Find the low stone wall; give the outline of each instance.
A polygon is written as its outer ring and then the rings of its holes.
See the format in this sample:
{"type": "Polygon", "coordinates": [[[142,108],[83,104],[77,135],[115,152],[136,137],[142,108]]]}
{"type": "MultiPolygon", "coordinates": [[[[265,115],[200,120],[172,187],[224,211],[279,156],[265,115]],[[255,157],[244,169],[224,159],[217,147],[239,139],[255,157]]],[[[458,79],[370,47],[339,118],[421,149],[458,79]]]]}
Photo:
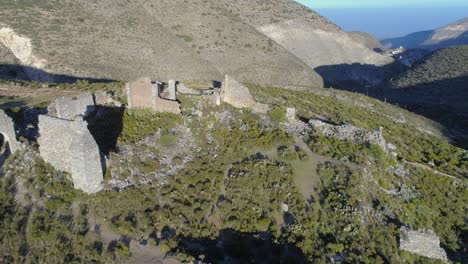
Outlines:
{"type": "Polygon", "coordinates": [[[372,132],[369,132],[361,128],[358,128],[351,125],[340,125],[336,126],[319,120],[310,120],[309,124],[312,128],[328,137],[344,141],[350,141],[359,144],[372,144],[380,146],[388,155],[396,156],[396,147],[386,141],[382,134],[382,127],[372,132]]]}
{"type": "Polygon", "coordinates": [[[440,239],[433,231],[429,230],[409,230],[408,228],[402,227],[400,230],[400,250],[406,251],[422,256],[434,259],[438,259],[443,260],[447,263],[447,255],[444,249],[440,247],[440,239]]]}
{"type": "Polygon", "coordinates": [[[87,127],[87,123],[81,120],[71,121],[48,116],[42,115],[39,118],[39,130],[40,136],[38,140],[41,157],[47,162],[53,165],[56,169],[68,172],[71,174],[75,189],[79,189],[87,193],[94,193],[100,191],[102,188],[104,164],[102,161],[102,157],[97,144],[87,127]]]}

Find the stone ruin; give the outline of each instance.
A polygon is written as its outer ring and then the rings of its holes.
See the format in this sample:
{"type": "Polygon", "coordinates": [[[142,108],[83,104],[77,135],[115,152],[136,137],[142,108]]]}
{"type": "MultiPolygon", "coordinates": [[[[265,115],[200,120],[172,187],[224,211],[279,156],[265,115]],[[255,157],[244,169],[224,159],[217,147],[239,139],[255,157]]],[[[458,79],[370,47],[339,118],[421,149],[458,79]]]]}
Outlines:
{"type": "Polygon", "coordinates": [[[429,230],[410,230],[403,226],[400,230],[400,250],[407,251],[417,255],[426,257],[434,259],[439,259],[447,262],[447,255],[444,249],[440,247],[440,239],[433,231],[429,230]]]}
{"type": "Polygon", "coordinates": [[[296,109],[294,108],[286,108],[286,118],[288,122],[294,122],[292,121],[296,120],[296,109]]]}
{"type": "Polygon", "coordinates": [[[258,113],[266,113],[269,109],[268,105],[262,104],[255,101],[249,90],[249,89],[233,78],[227,75],[226,75],[221,87],[220,97],[217,104],[224,102],[229,104],[237,108],[249,108],[258,113]]]}
{"type": "Polygon", "coordinates": [[[181,114],[180,105],[176,100],[176,81],[171,80],[167,86],[160,82],[154,82],[147,78],[143,78],[125,85],[125,92],[127,96],[128,104],[128,108],[133,108],[150,109],[156,112],[167,112],[177,114],[181,114]]]}
{"type": "Polygon", "coordinates": [[[48,114],[62,119],[74,120],[78,118],[87,117],[96,110],[95,103],[93,94],[89,93],[85,93],[80,95],[72,97],[63,97],[56,99],[53,103],[48,106],[48,114]]]}
{"type": "Polygon", "coordinates": [[[397,156],[396,147],[392,144],[386,141],[382,134],[383,129],[380,128],[372,132],[369,132],[363,129],[355,127],[351,125],[340,125],[336,126],[319,120],[310,120],[309,124],[312,128],[328,137],[338,140],[345,141],[350,141],[359,144],[372,144],[380,146],[386,153],[392,156],[397,156]]]}
{"type": "Polygon", "coordinates": [[[38,139],[40,153],[43,159],[59,170],[70,172],[75,189],[79,189],[87,193],[94,193],[102,190],[103,174],[105,167],[98,145],[88,129],[87,123],[81,119],[73,120],[68,120],[50,116],[42,115],[39,118],[39,128],[40,136],[38,139]]]}
{"type": "Polygon", "coordinates": [[[18,141],[17,142],[16,133],[14,128],[14,124],[11,118],[2,110],[0,110],[0,132],[3,136],[4,137],[4,141],[7,142],[10,149],[10,153],[15,153],[18,149],[19,151],[20,145],[18,141]]]}

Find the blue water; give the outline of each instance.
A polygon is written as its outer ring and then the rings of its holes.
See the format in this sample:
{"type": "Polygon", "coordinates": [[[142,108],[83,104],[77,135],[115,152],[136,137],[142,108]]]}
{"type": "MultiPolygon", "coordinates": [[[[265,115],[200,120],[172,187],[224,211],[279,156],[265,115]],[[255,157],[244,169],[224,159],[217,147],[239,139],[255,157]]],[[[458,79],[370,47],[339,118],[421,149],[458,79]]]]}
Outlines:
{"type": "Polygon", "coordinates": [[[315,9],[317,12],[326,17],[346,31],[364,31],[369,33],[379,39],[402,36],[414,32],[434,29],[468,16],[468,7],[462,7],[456,8],[452,7],[440,8],[433,8],[348,8],[338,9],[334,8],[322,9],[315,9]]]}

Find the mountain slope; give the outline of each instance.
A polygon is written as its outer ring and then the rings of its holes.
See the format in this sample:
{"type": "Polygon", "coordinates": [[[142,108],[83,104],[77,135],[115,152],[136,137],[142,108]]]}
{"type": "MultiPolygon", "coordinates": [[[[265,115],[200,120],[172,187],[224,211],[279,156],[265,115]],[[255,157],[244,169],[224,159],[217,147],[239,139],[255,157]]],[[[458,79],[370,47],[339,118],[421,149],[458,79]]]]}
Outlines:
{"type": "Polygon", "coordinates": [[[8,1],[2,4],[0,24],[11,28],[20,35],[31,39],[36,56],[46,60],[45,70],[76,75],[125,80],[133,79],[142,76],[165,79],[174,78],[178,79],[205,80],[221,79],[223,74],[232,73],[240,76],[242,80],[260,83],[288,82],[306,86],[320,86],[322,82],[320,77],[299,60],[280,47],[223,10],[216,2],[194,1],[187,3],[183,1],[155,1],[151,2],[140,0],[130,2],[121,0],[92,2],[70,0],[57,3],[26,1],[8,1]],[[252,76],[252,69],[260,71],[258,75],[252,76]]]}
{"type": "Polygon", "coordinates": [[[347,32],[355,41],[360,43],[371,50],[375,51],[380,52],[385,50],[385,47],[376,39],[370,35],[371,34],[364,32],[355,31],[351,32],[347,32]]]}
{"type": "Polygon", "coordinates": [[[311,68],[315,70],[329,83],[341,83],[349,81],[354,81],[360,83],[377,83],[390,77],[388,68],[378,68],[394,63],[393,59],[379,54],[369,49],[361,43],[354,40],[351,36],[323,17],[311,10],[295,2],[288,0],[278,0],[273,4],[259,0],[243,0],[239,1],[225,0],[231,10],[258,30],[302,60],[311,68]],[[371,70],[368,68],[376,68],[371,70]]]}
{"type": "MultiPolygon", "coordinates": [[[[329,21],[307,8],[291,0],[284,0],[267,3],[263,1],[207,1],[197,0],[188,2],[183,0],[165,1],[124,0],[91,2],[83,0],[58,2],[23,0],[19,1],[8,0],[0,2],[0,29],[8,29],[0,37],[1,44],[10,39],[30,41],[30,55],[41,61],[40,68],[55,73],[107,79],[128,80],[144,76],[161,79],[208,80],[221,79],[223,74],[231,74],[243,81],[267,85],[310,86],[323,87],[323,79],[363,80],[377,82],[382,78],[368,74],[363,79],[355,72],[334,75],[317,69],[324,66],[360,64],[382,66],[393,62],[390,58],[384,57],[366,48],[329,21]]],[[[37,67],[27,59],[19,62],[28,66],[37,67]]],[[[367,71],[360,71],[364,76],[367,71]]]]}
{"type": "Polygon", "coordinates": [[[454,45],[459,45],[468,44],[468,18],[464,18],[453,23],[439,28],[438,29],[425,31],[417,32],[398,38],[394,38],[382,40],[381,43],[388,48],[395,48],[402,46],[408,49],[421,48],[433,50],[454,45]]]}

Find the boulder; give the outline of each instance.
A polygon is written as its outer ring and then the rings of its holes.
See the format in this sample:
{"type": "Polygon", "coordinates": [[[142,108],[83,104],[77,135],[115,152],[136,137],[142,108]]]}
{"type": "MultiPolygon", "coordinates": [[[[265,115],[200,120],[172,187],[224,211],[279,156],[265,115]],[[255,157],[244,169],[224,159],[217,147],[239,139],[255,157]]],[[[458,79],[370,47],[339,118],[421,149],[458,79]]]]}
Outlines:
{"type": "Polygon", "coordinates": [[[69,172],[71,175],[75,189],[79,189],[89,194],[97,192],[102,189],[103,173],[105,165],[104,160],[100,152],[98,145],[88,129],[86,121],[80,120],[72,121],[49,116],[41,115],[39,118],[39,128],[40,136],[38,139],[40,155],[47,162],[59,170],[69,172]]]}

